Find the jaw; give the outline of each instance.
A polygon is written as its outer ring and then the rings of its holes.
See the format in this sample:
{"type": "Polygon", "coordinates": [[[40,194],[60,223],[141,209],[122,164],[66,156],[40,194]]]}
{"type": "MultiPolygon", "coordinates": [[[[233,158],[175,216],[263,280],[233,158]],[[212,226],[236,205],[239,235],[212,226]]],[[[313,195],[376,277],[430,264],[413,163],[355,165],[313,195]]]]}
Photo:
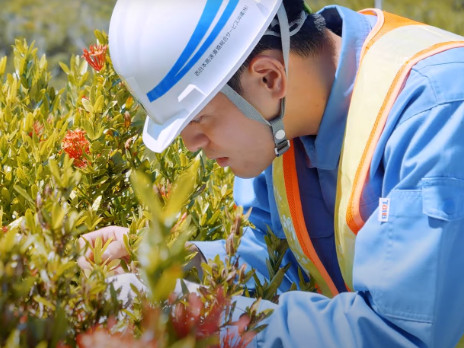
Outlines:
{"type": "Polygon", "coordinates": [[[229,166],[232,171],[237,177],[244,178],[251,178],[255,177],[259,175],[267,168],[271,165],[273,160],[275,156],[270,160],[264,160],[265,157],[261,156],[256,158],[259,160],[251,161],[244,161],[240,163],[236,163],[229,159],[229,166]]]}

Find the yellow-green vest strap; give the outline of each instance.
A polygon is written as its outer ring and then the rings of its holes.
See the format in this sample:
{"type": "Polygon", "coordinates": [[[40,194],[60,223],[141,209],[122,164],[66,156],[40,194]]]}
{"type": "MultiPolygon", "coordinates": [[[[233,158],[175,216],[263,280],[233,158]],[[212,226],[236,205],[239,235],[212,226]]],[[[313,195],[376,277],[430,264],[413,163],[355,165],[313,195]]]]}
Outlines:
{"type": "Polygon", "coordinates": [[[316,252],[311,241],[306,227],[301,204],[295,161],[294,145],[293,141],[289,150],[282,156],[276,158],[273,163],[273,177],[274,193],[282,227],[287,239],[289,246],[303,270],[314,279],[319,292],[329,297],[336,295],[338,291],[331,278],[323,265],[316,252]]]}

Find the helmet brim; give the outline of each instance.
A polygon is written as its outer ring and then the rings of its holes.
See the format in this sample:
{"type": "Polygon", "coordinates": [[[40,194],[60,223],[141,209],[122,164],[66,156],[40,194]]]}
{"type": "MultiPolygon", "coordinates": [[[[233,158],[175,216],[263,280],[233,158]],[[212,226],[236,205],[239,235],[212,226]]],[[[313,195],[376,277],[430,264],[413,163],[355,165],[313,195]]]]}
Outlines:
{"type": "Polygon", "coordinates": [[[175,118],[170,121],[172,122],[166,123],[161,125],[156,123],[147,115],[144,127],[142,139],[147,148],[154,152],[159,153],[165,150],[174,140],[180,133],[184,127],[186,120],[183,118],[175,118]]]}

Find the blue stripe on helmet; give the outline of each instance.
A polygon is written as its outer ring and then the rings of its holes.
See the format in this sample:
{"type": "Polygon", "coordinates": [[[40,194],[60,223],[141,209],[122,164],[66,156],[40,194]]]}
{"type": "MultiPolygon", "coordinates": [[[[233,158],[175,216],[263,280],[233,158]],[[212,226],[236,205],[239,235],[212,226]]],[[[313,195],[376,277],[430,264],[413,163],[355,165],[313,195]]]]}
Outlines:
{"type": "Polygon", "coordinates": [[[210,34],[194,56],[191,57],[206,33],[219,10],[222,1],[214,0],[208,0],[198,23],[191,37],[184,50],[174,65],[160,83],[147,93],[147,97],[151,103],[166,93],[190,70],[193,65],[197,63],[200,58],[210,46],[224,27],[237,5],[239,0],[230,0],[218,22],[210,34]]]}

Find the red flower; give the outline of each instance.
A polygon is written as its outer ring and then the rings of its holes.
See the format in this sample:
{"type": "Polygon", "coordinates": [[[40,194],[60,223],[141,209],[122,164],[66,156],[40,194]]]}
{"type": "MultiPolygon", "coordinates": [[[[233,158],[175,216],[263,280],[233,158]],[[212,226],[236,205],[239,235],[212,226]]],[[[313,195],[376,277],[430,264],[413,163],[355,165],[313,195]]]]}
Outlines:
{"type": "Polygon", "coordinates": [[[34,135],[32,134],[36,134],[36,136],[40,139],[42,135],[44,129],[44,125],[39,122],[40,121],[35,121],[33,125],[33,130],[27,134],[31,137],[34,135]]]}
{"type": "Polygon", "coordinates": [[[175,331],[179,338],[183,338],[187,336],[198,324],[200,319],[201,312],[204,311],[204,305],[199,296],[195,293],[190,293],[188,296],[188,302],[185,304],[181,302],[177,303],[173,308],[171,316],[173,326],[175,331]]]}
{"type": "Polygon", "coordinates": [[[62,147],[65,152],[69,155],[69,157],[74,159],[74,164],[80,168],[85,167],[89,164],[87,158],[83,157],[83,153],[89,154],[89,142],[85,136],[86,132],[79,129],[73,130],[75,131],[69,130],[62,141],[62,147]]]}
{"type": "Polygon", "coordinates": [[[256,332],[252,331],[246,331],[247,328],[250,322],[250,318],[248,315],[244,314],[235,322],[230,325],[235,326],[235,331],[231,328],[227,328],[225,334],[222,339],[221,347],[226,348],[243,348],[248,346],[256,335],[256,332]]]}
{"type": "Polygon", "coordinates": [[[96,71],[100,71],[105,65],[106,57],[107,45],[103,45],[99,44],[97,45],[90,45],[89,50],[85,49],[83,49],[83,56],[90,66],[91,65],[96,71]]]}
{"type": "Polygon", "coordinates": [[[184,338],[190,333],[194,333],[197,339],[201,339],[214,336],[215,335],[219,336],[220,323],[222,314],[230,302],[225,297],[222,288],[218,288],[216,294],[215,299],[211,302],[205,304],[200,297],[200,296],[195,293],[190,293],[185,302],[180,302],[173,306],[171,313],[171,320],[174,330],[179,338],[184,338]]]}

